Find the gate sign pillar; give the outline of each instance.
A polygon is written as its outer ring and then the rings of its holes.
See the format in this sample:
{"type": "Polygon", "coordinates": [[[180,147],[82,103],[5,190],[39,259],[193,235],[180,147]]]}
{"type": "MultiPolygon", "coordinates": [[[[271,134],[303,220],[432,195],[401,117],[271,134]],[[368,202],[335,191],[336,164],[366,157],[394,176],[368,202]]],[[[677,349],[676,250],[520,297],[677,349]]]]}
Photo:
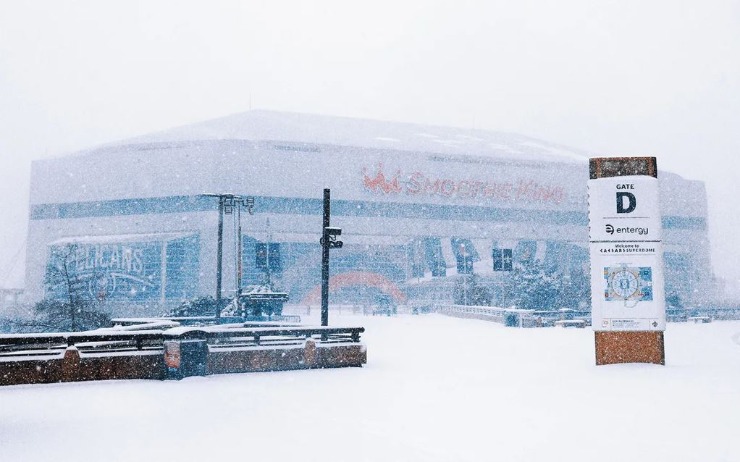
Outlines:
{"type": "Polygon", "coordinates": [[[646,363],[665,364],[664,340],[665,314],[661,226],[656,158],[652,157],[631,158],[590,158],[590,179],[588,183],[589,205],[589,229],[591,277],[592,323],[595,333],[596,365],[620,363],[646,363]]]}

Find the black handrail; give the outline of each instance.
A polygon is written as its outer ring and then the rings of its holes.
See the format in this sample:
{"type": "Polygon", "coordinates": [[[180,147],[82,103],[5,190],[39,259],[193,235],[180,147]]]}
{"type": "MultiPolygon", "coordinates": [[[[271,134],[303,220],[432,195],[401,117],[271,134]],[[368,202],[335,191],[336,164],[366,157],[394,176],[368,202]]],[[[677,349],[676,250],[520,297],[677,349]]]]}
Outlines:
{"type": "Polygon", "coordinates": [[[96,331],[76,333],[24,334],[0,334],[0,353],[11,352],[22,347],[33,347],[24,350],[48,350],[90,343],[100,343],[97,348],[110,348],[112,342],[132,342],[137,349],[141,349],[144,341],[150,341],[160,348],[165,340],[192,340],[196,339],[214,342],[231,338],[251,337],[256,344],[268,337],[291,337],[296,341],[318,336],[336,341],[343,339],[353,342],[359,342],[363,327],[236,327],[209,326],[200,328],[180,327],[158,331],[153,330],[117,332],[100,332],[96,331]]]}

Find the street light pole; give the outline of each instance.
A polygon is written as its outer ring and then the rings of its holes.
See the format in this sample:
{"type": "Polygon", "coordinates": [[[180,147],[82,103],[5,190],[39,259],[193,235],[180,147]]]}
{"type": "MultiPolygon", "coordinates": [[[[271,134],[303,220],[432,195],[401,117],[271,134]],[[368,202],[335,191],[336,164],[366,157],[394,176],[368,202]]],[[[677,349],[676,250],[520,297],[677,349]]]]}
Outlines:
{"type": "MultiPolygon", "coordinates": [[[[328,326],[328,307],[329,285],[329,250],[332,248],[342,248],[343,242],[337,239],[341,234],[341,228],[333,227],[330,226],[330,189],[324,189],[323,214],[323,222],[322,237],[320,241],[322,246],[322,273],[321,296],[321,326],[328,326]]],[[[322,334],[322,339],[326,340],[326,335],[322,334]]]]}
{"type": "Polygon", "coordinates": [[[272,250],[272,235],[270,231],[270,222],[268,217],[266,220],[267,242],[266,265],[266,284],[268,288],[272,289],[271,276],[271,258],[272,250]]]}
{"type": "Polygon", "coordinates": [[[326,231],[330,226],[330,189],[324,189],[323,194],[323,217],[322,240],[322,273],[321,296],[321,326],[328,326],[328,303],[329,281],[329,241],[326,231]]]}
{"type": "Polygon", "coordinates": [[[243,272],[242,265],[243,254],[242,245],[242,235],[241,212],[241,208],[242,203],[237,206],[237,214],[236,218],[238,223],[237,228],[237,270],[236,291],[236,295],[237,299],[241,295],[242,283],[242,276],[243,272]]]}
{"type": "Polygon", "coordinates": [[[222,270],[223,248],[223,227],[224,205],[224,195],[218,195],[219,203],[217,239],[217,258],[216,281],[216,319],[220,318],[222,289],[222,270]]]}
{"type": "Polygon", "coordinates": [[[213,197],[218,197],[218,208],[217,252],[216,283],[216,321],[220,318],[222,294],[223,254],[223,238],[224,214],[232,214],[235,207],[237,210],[234,219],[237,225],[235,241],[237,246],[235,267],[236,273],[236,297],[240,296],[242,280],[242,247],[241,224],[241,207],[246,207],[250,215],[253,215],[254,197],[245,197],[228,193],[207,193],[200,196],[213,197]]]}

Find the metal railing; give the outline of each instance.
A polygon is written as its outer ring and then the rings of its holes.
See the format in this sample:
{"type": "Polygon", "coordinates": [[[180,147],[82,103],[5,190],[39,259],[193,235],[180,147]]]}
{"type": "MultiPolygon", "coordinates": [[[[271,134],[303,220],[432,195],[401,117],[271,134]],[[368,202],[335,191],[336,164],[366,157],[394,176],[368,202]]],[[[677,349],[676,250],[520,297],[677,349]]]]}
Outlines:
{"type": "Polygon", "coordinates": [[[511,327],[544,327],[553,326],[558,321],[582,320],[586,325],[590,325],[590,312],[567,309],[557,310],[537,310],[483,306],[438,304],[430,308],[431,311],[450,316],[479,319],[495,322],[511,327]]]}
{"type": "Polygon", "coordinates": [[[119,330],[115,328],[76,333],[28,334],[8,334],[0,335],[0,359],[15,356],[33,356],[45,354],[60,354],[69,347],[76,347],[83,353],[140,350],[162,350],[164,342],[168,340],[204,340],[212,347],[258,346],[300,344],[312,338],[323,343],[358,343],[364,327],[312,327],[263,325],[257,326],[211,326],[199,328],[187,327],[175,327],[164,330],[119,330]]]}
{"type": "MultiPolygon", "coordinates": [[[[587,326],[591,323],[591,312],[568,309],[554,310],[530,310],[481,306],[455,305],[438,304],[434,305],[425,305],[429,311],[453,316],[477,318],[501,323],[508,326],[527,327],[545,327],[552,326],[559,321],[585,321],[587,326]]],[[[671,322],[685,322],[690,319],[699,317],[711,320],[740,320],[740,307],[719,308],[707,307],[699,308],[667,308],[666,313],[666,321],[671,322]]]]}

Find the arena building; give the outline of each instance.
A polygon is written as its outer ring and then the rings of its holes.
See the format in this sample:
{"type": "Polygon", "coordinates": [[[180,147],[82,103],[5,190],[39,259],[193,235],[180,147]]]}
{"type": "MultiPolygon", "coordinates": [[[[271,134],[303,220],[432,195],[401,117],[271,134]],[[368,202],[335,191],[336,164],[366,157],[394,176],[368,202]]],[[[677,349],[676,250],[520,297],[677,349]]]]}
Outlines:
{"type": "MultiPolygon", "coordinates": [[[[342,227],[344,247],[331,252],[332,293],[339,300],[393,298],[397,303],[433,299],[453,301],[455,281],[469,281],[458,273],[475,273],[475,284],[486,287],[490,303],[510,305],[516,299],[517,283],[512,275],[527,264],[536,264],[559,287],[583,285],[588,273],[587,179],[589,154],[516,134],[268,111],[252,111],[119,142],[53,159],[35,161],[32,170],[26,289],[32,300],[61,295],[45,275],[62,258],[70,271],[87,280],[85,290],[117,315],[153,315],[193,297],[214,295],[216,288],[218,200],[205,194],[231,193],[254,199],[253,213],[241,213],[243,286],[269,282],[289,293],[291,303],[316,303],[320,281],[322,189],[332,189],[332,226],[342,227]]],[[[661,170],[660,179],[667,293],[689,303],[701,295],[700,287],[711,280],[705,186],[661,170]]],[[[223,295],[232,296],[237,285],[236,214],[225,216],[223,295]]],[[[583,306],[589,299],[577,290],[557,303],[583,306]]]]}

